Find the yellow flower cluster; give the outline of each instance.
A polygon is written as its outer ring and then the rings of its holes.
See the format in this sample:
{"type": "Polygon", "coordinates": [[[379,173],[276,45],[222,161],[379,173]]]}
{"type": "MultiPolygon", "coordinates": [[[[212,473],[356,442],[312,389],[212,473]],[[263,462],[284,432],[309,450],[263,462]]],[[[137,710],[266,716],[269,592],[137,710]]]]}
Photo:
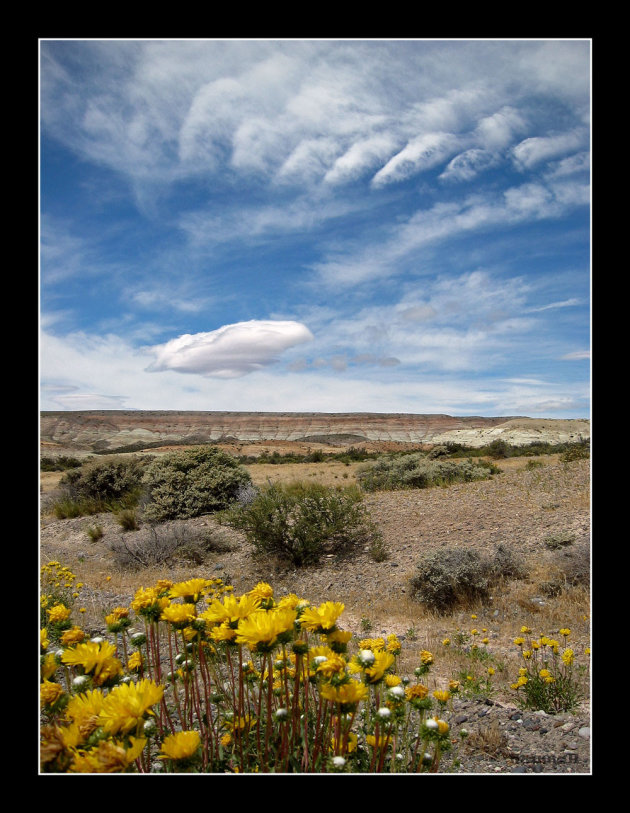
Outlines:
{"type": "MultiPolygon", "coordinates": [[[[250,757],[254,745],[283,748],[285,742],[302,745],[306,728],[317,720],[330,726],[329,733],[314,738],[322,758],[350,759],[366,753],[366,744],[379,753],[371,769],[381,771],[385,751],[391,751],[396,725],[411,713],[422,719],[436,701],[443,708],[451,695],[450,690],[436,690],[430,698],[428,687],[419,682],[410,685],[396,673],[396,661],[402,647],[396,634],[353,641],[352,633],[339,627],[345,604],[328,600],[316,606],[294,594],[277,599],[271,586],[263,581],[239,597],[220,580],[196,578],[176,583],[166,579],[136,590],[129,607],[118,606],[104,615],[109,637],[89,639],[84,630],[72,621],[72,608],[60,601],[41,602],[46,611],[40,633],[41,665],[40,699],[42,712],[49,722],[41,731],[41,759],[44,770],[75,773],[114,773],[149,769],[157,757],[168,771],[206,769],[212,759],[224,770],[267,770],[264,759],[250,757]],[[361,704],[379,703],[366,719],[372,719],[371,728],[352,729],[361,704]],[[316,713],[304,716],[308,704],[315,704],[316,713]],[[51,652],[50,640],[59,641],[61,648],[51,652]],[[56,623],[68,625],[52,637],[56,623]],[[279,733],[269,733],[272,721],[279,733]]],[[[421,673],[426,674],[434,659],[425,649],[420,653],[421,673]]]]}

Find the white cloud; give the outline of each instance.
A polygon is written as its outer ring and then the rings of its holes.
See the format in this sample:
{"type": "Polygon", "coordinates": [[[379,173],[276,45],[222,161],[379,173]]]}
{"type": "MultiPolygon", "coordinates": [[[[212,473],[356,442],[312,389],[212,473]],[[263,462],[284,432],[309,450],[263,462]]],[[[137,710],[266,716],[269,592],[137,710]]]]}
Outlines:
{"type": "Polygon", "coordinates": [[[569,361],[578,360],[586,360],[590,359],[590,350],[582,350],[578,351],[575,351],[562,356],[562,360],[571,360],[569,361]]]}
{"type": "Polygon", "coordinates": [[[458,147],[458,138],[452,134],[444,132],[435,132],[421,135],[409,141],[405,147],[395,155],[376,173],[372,179],[373,186],[378,187],[404,180],[411,176],[427,170],[445,161],[458,147]]]}
{"type": "Polygon", "coordinates": [[[561,301],[554,302],[535,308],[530,309],[530,312],[539,312],[551,309],[570,307],[576,306],[581,304],[581,300],[574,298],[569,298],[569,299],[561,301]]]}
{"type": "Polygon", "coordinates": [[[480,172],[490,168],[498,163],[498,158],[494,153],[478,148],[471,148],[456,156],[451,160],[444,171],[439,176],[441,180],[456,181],[467,181],[472,179],[477,176],[480,172]]]}
{"type": "Polygon", "coordinates": [[[167,370],[221,378],[237,378],[260,369],[277,361],[278,354],[294,346],[314,339],[312,334],[304,324],[291,321],[251,320],[224,326],[214,331],[194,334],[186,334],[150,349],[157,357],[146,371],[155,372],[167,370]]]}
{"type": "Polygon", "coordinates": [[[336,159],[333,165],[326,173],[324,177],[325,182],[332,185],[350,182],[361,176],[376,165],[382,162],[395,151],[398,145],[395,137],[389,133],[382,133],[355,142],[340,156],[336,159]]]}
{"type": "Polygon", "coordinates": [[[527,138],[513,148],[512,153],[517,167],[521,169],[530,169],[541,162],[559,158],[568,154],[583,150],[588,142],[588,134],[586,130],[576,129],[572,131],[551,136],[527,138]]]}
{"type": "Polygon", "coordinates": [[[534,182],[511,187],[498,196],[493,193],[475,194],[456,202],[440,202],[427,209],[417,210],[404,221],[394,224],[385,236],[380,235],[378,241],[368,238],[349,247],[343,251],[333,250],[322,260],[312,265],[313,270],[324,284],[332,288],[344,288],[374,279],[383,280],[396,274],[404,261],[413,256],[417,266],[421,261],[418,254],[419,249],[430,244],[446,243],[450,239],[467,234],[478,233],[497,226],[506,226],[560,217],[578,206],[587,205],[590,199],[589,183],[559,180],[546,183],[534,182]]]}
{"type": "Polygon", "coordinates": [[[480,146],[487,149],[496,150],[507,147],[511,142],[516,134],[524,129],[526,125],[522,115],[513,108],[506,106],[492,114],[481,119],[474,132],[475,137],[480,146]]]}

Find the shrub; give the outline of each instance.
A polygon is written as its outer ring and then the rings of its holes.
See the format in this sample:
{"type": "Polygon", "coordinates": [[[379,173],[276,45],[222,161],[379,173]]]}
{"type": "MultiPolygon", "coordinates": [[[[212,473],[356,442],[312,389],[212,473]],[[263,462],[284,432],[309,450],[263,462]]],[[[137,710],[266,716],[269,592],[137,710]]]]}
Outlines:
{"type": "Polygon", "coordinates": [[[588,459],[590,456],[590,441],[585,440],[571,445],[561,454],[560,459],[563,462],[568,463],[577,460],[588,459]]]}
{"type": "Polygon", "coordinates": [[[143,481],[147,491],[147,501],[144,511],[146,519],[160,521],[190,518],[225,509],[235,501],[241,488],[251,483],[250,474],[232,456],[214,447],[209,447],[176,452],[156,459],[147,466],[143,481]]]}
{"type": "Polygon", "coordinates": [[[82,461],[76,458],[63,455],[58,457],[42,457],[40,460],[40,469],[42,472],[63,471],[68,469],[77,468],[82,465],[82,461]]]}
{"type": "Polygon", "coordinates": [[[183,521],[175,521],[157,525],[148,525],[140,529],[130,538],[122,535],[110,545],[118,564],[126,568],[138,569],[170,563],[175,560],[182,560],[198,565],[203,564],[209,552],[225,552],[232,549],[214,530],[190,528],[183,521]]]}
{"type": "Polygon", "coordinates": [[[511,447],[507,442],[501,439],[496,439],[487,445],[487,454],[494,459],[503,459],[509,457],[511,454],[511,447]]]}
{"type": "Polygon", "coordinates": [[[455,482],[467,482],[487,478],[499,470],[491,464],[474,463],[470,460],[458,462],[451,460],[429,459],[420,452],[390,458],[384,457],[362,467],[357,472],[357,481],[364,490],[369,491],[411,488],[424,488],[441,485],[448,485],[455,482]]]}
{"type": "Polygon", "coordinates": [[[560,548],[571,545],[575,542],[575,534],[567,531],[547,536],[544,540],[544,543],[546,547],[552,550],[560,549],[560,548]]]}
{"type": "Polygon", "coordinates": [[[332,488],[316,483],[296,483],[287,484],[272,484],[261,490],[251,503],[232,512],[226,521],[243,532],[257,553],[275,555],[288,560],[297,567],[317,563],[324,554],[348,554],[362,544],[376,545],[378,531],[369,519],[358,488],[332,488]]]}
{"type": "Polygon", "coordinates": [[[484,557],[476,551],[463,548],[446,548],[427,555],[417,564],[417,572],[411,580],[412,596],[432,611],[442,614],[452,610],[457,604],[470,604],[487,599],[491,588],[503,579],[520,578],[524,575],[524,568],[519,558],[503,545],[498,545],[493,557],[484,557]]]}
{"type": "Polygon", "coordinates": [[[60,510],[70,510],[69,506],[74,505],[73,511],[79,511],[71,515],[92,514],[105,511],[114,511],[135,506],[138,501],[141,491],[142,474],[144,465],[139,458],[115,458],[110,460],[102,460],[92,461],[77,469],[71,469],[62,477],[59,484],[64,495],[60,502],[60,510]]]}

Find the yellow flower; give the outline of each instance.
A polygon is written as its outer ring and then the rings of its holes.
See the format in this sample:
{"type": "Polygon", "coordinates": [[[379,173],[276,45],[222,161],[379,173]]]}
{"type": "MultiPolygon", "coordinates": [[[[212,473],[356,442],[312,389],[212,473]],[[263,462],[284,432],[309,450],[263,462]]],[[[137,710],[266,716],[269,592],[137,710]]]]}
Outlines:
{"type": "Polygon", "coordinates": [[[48,633],[47,629],[45,627],[40,630],[40,647],[43,652],[48,648],[49,644],[48,633]]]}
{"type": "Polygon", "coordinates": [[[527,626],[522,626],[520,631],[524,634],[529,634],[533,631],[527,626]]]}
{"type": "Polygon", "coordinates": [[[376,749],[381,750],[389,747],[391,739],[391,735],[388,733],[384,734],[379,734],[378,740],[375,735],[370,734],[366,736],[366,740],[367,744],[376,749]]]}
{"type": "Polygon", "coordinates": [[[99,715],[103,707],[104,697],[101,689],[94,689],[72,697],[67,706],[65,712],[67,718],[77,724],[81,730],[85,732],[86,736],[88,735],[99,726],[99,715]]]}
{"type": "Polygon", "coordinates": [[[268,584],[264,582],[259,582],[250,592],[249,590],[249,595],[261,601],[264,601],[273,598],[273,588],[268,584]]]}
{"type": "Polygon", "coordinates": [[[488,675],[492,676],[493,675],[495,674],[495,669],[492,667],[488,667],[487,671],[488,675]]]}
{"type": "Polygon", "coordinates": [[[217,643],[232,643],[236,641],[236,630],[231,627],[226,623],[213,627],[210,633],[211,639],[217,643]]]}
{"type": "Polygon", "coordinates": [[[333,654],[316,667],[316,672],[324,676],[325,678],[330,679],[331,677],[344,671],[347,662],[339,654],[333,654]]]}
{"type": "Polygon", "coordinates": [[[128,749],[123,742],[115,741],[102,741],[94,748],[88,751],[82,750],[76,752],[69,771],[73,773],[117,773],[126,771],[139,756],[146,743],[146,738],[129,737],[131,745],[128,749]]]}
{"type": "Polygon", "coordinates": [[[58,604],[47,610],[48,615],[50,623],[57,623],[65,621],[70,617],[71,613],[71,609],[66,607],[62,604],[58,604]]]}
{"type": "Polygon", "coordinates": [[[240,621],[237,630],[237,642],[246,644],[253,651],[265,652],[269,651],[275,646],[279,639],[288,639],[293,631],[295,621],[297,614],[295,610],[288,608],[282,610],[258,611],[240,621]]]}
{"type": "Polygon", "coordinates": [[[415,684],[411,686],[408,686],[405,690],[405,695],[408,700],[422,700],[426,698],[429,691],[428,687],[427,687],[422,684],[415,684]]]}
{"type": "Polygon", "coordinates": [[[443,690],[437,690],[433,692],[433,695],[438,702],[439,703],[446,703],[450,699],[451,695],[449,691],[443,690]]]}
{"type": "Polygon", "coordinates": [[[449,646],[451,642],[449,638],[445,638],[442,642],[443,645],[445,646],[449,646]]]}
{"type": "Polygon", "coordinates": [[[572,649],[566,648],[562,654],[561,658],[564,664],[568,666],[572,664],[574,660],[574,652],[572,649]]]}
{"type": "Polygon", "coordinates": [[[73,648],[65,650],[62,655],[62,662],[70,665],[81,666],[85,673],[93,672],[95,677],[99,676],[102,670],[106,668],[110,671],[114,665],[113,660],[120,666],[120,664],[114,657],[116,650],[115,646],[107,641],[103,641],[99,643],[88,641],[89,642],[79,644],[73,648]]]}
{"type": "Polygon", "coordinates": [[[333,632],[328,633],[325,637],[325,639],[329,646],[337,652],[341,653],[346,651],[348,642],[352,639],[353,632],[335,629],[333,632]]]}
{"type": "Polygon", "coordinates": [[[385,685],[391,688],[401,684],[402,680],[399,676],[392,674],[385,674],[385,685]]]}
{"type": "Polygon", "coordinates": [[[420,659],[422,664],[426,666],[432,664],[434,659],[432,653],[425,650],[422,650],[420,654],[420,659]]]}
{"type": "Polygon", "coordinates": [[[64,647],[75,645],[82,642],[86,638],[86,634],[79,626],[75,626],[65,631],[61,636],[61,643],[64,647]]]}
{"type": "Polygon", "coordinates": [[[369,693],[368,687],[365,684],[353,679],[348,682],[337,686],[327,683],[322,685],[320,690],[321,696],[325,699],[342,706],[342,713],[353,710],[356,705],[367,697],[369,693]]]}
{"type": "Polygon", "coordinates": [[[189,603],[181,604],[173,603],[164,608],[161,615],[161,619],[168,622],[178,629],[188,626],[196,617],[196,612],[195,605],[189,603]]]}
{"type": "Polygon", "coordinates": [[[143,664],[143,657],[141,653],[137,651],[131,654],[128,660],[127,665],[127,669],[130,671],[138,671],[142,668],[143,664]]]}
{"type": "Polygon", "coordinates": [[[390,634],[387,638],[386,650],[392,654],[397,655],[401,652],[402,647],[400,642],[395,634],[390,634]]]}
{"type": "Polygon", "coordinates": [[[136,683],[124,683],[113,688],[105,698],[99,716],[100,723],[105,731],[110,734],[127,733],[139,725],[147,713],[152,713],[151,707],[160,702],[164,691],[164,687],[156,684],[151,680],[145,679],[136,683]]]}
{"type": "Polygon", "coordinates": [[[46,680],[40,684],[40,701],[42,706],[49,706],[55,703],[64,693],[63,687],[57,683],[46,680]]]}
{"type": "Polygon", "coordinates": [[[190,603],[196,604],[207,589],[213,585],[212,581],[204,578],[194,578],[189,580],[176,583],[170,587],[169,594],[170,598],[181,598],[190,603]]]}
{"type": "Polygon", "coordinates": [[[339,617],[343,612],[346,606],[342,603],[327,601],[320,605],[318,608],[308,607],[304,609],[300,617],[301,626],[306,629],[321,633],[333,631],[339,617]]]}
{"type": "Polygon", "coordinates": [[[521,637],[518,637],[514,639],[513,643],[518,646],[522,646],[524,644],[525,640],[525,639],[521,637]]]}
{"type": "Polygon", "coordinates": [[[571,632],[571,630],[567,628],[564,628],[559,630],[560,634],[564,636],[565,638],[570,636],[571,632]]]}
{"type": "Polygon", "coordinates": [[[358,743],[358,736],[353,732],[348,732],[348,734],[342,735],[338,743],[337,739],[335,735],[332,736],[331,741],[331,750],[336,752],[349,754],[356,750],[358,743]]]}
{"type": "Polygon", "coordinates": [[[176,760],[189,759],[195,754],[201,743],[201,738],[196,730],[185,731],[177,732],[166,737],[162,744],[159,759],[169,759],[176,760]]]}
{"type": "Polygon", "coordinates": [[[164,608],[169,605],[169,599],[163,595],[160,589],[154,587],[146,588],[142,587],[137,590],[130,607],[138,614],[152,618],[158,618],[164,608]]]}
{"type": "Polygon", "coordinates": [[[386,671],[394,665],[395,661],[395,657],[390,653],[383,651],[378,651],[374,654],[375,658],[373,663],[365,669],[365,673],[370,684],[377,684],[384,676],[386,671]]]}
{"type": "Polygon", "coordinates": [[[48,679],[56,672],[59,665],[56,658],[55,654],[51,652],[46,655],[44,659],[43,663],[41,667],[41,675],[44,680],[48,679]]]}
{"type": "Polygon", "coordinates": [[[260,603],[259,599],[250,595],[246,594],[239,598],[232,595],[227,595],[222,602],[215,598],[209,606],[199,617],[203,619],[210,625],[218,625],[226,622],[235,626],[241,620],[258,610],[260,603]]]}
{"type": "Polygon", "coordinates": [[[449,683],[449,690],[453,693],[458,691],[460,686],[460,681],[454,680],[450,680],[449,683]]]}

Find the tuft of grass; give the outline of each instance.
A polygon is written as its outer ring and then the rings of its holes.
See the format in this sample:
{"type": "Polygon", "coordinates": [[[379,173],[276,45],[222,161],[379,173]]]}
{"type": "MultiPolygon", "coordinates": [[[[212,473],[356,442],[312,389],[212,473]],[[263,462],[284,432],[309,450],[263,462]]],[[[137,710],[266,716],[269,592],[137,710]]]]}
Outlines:
{"type": "Polygon", "coordinates": [[[103,527],[98,524],[93,526],[88,527],[87,532],[88,537],[92,542],[96,542],[103,538],[104,534],[103,527]]]}

